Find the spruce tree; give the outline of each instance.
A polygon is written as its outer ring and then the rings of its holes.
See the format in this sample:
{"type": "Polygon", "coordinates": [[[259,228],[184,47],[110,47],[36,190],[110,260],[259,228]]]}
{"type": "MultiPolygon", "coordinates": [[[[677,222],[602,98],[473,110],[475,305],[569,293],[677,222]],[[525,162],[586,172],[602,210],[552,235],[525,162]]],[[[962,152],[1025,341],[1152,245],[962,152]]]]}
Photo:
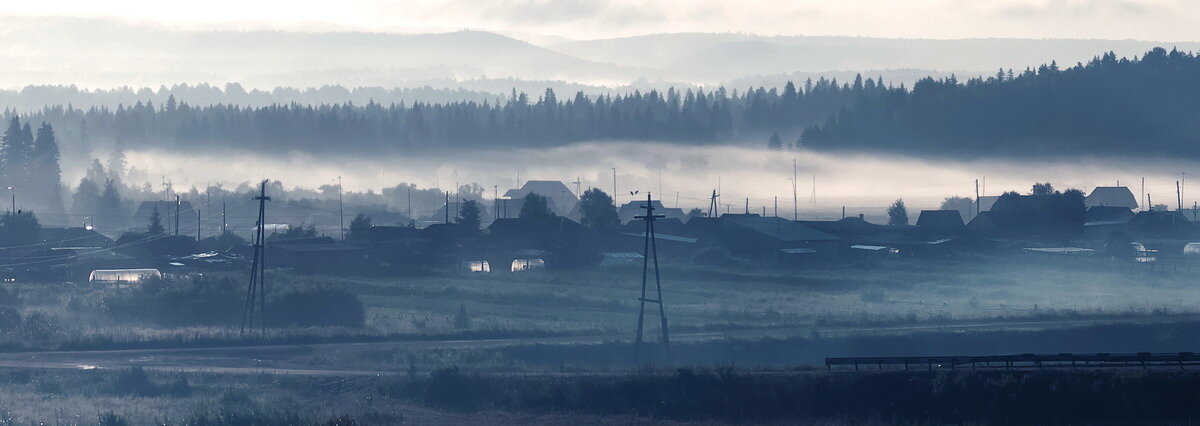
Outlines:
{"type": "Polygon", "coordinates": [[[127,157],[125,153],[123,143],[120,138],[117,138],[112,152],[111,153],[107,163],[108,178],[114,180],[119,184],[122,180],[127,168],[127,157]]]}
{"type": "Polygon", "coordinates": [[[767,145],[769,149],[774,150],[782,150],[783,146],[782,140],[777,131],[770,137],[767,145]]]}
{"type": "Polygon", "coordinates": [[[12,164],[9,160],[10,154],[15,148],[21,144],[22,135],[21,126],[18,117],[13,116],[8,127],[0,138],[0,172],[0,176],[3,180],[2,184],[7,185],[12,181],[10,174],[10,165],[12,164]]]}
{"type": "Polygon", "coordinates": [[[888,225],[907,225],[910,223],[906,206],[902,199],[898,199],[886,210],[889,217],[888,225]]]}
{"type": "Polygon", "coordinates": [[[105,183],[104,189],[99,198],[97,208],[99,217],[106,227],[113,228],[119,227],[123,221],[120,195],[116,183],[111,179],[107,179],[105,183]]]}
{"type": "Polygon", "coordinates": [[[151,235],[160,235],[164,233],[165,229],[162,224],[161,215],[157,207],[155,207],[150,216],[150,222],[147,228],[148,233],[151,235]]]}
{"type": "Polygon", "coordinates": [[[372,225],[372,221],[371,217],[362,213],[358,213],[352,220],[349,226],[349,233],[348,237],[351,239],[366,239],[368,232],[372,225]]]}
{"type": "Polygon", "coordinates": [[[83,178],[75,190],[72,197],[72,211],[75,215],[84,216],[92,216],[97,215],[100,195],[100,190],[94,181],[87,178],[83,178]]]}
{"type": "Polygon", "coordinates": [[[47,209],[52,212],[64,212],[61,190],[62,184],[61,180],[60,153],[58,143],[53,128],[47,123],[43,122],[39,128],[33,146],[33,163],[31,183],[37,193],[41,195],[40,200],[47,209]]]}

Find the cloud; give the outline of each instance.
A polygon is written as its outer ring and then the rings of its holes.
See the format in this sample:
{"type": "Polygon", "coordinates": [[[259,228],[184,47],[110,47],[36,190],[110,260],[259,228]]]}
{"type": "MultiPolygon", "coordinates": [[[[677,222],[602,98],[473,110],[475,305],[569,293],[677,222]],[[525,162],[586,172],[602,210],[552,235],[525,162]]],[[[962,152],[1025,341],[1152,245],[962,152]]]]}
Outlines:
{"type": "Polygon", "coordinates": [[[565,24],[585,21],[590,25],[607,25],[620,26],[664,19],[663,15],[654,8],[645,6],[639,7],[614,1],[592,0],[509,0],[493,2],[482,9],[482,18],[524,24],[543,24],[552,23],[565,24]]]}
{"type": "Polygon", "coordinates": [[[1151,10],[1151,6],[1127,0],[1048,0],[1050,1],[1026,2],[1009,2],[994,9],[996,16],[1004,18],[1069,18],[1073,19],[1100,14],[1116,13],[1128,17],[1148,14],[1151,10]]]}

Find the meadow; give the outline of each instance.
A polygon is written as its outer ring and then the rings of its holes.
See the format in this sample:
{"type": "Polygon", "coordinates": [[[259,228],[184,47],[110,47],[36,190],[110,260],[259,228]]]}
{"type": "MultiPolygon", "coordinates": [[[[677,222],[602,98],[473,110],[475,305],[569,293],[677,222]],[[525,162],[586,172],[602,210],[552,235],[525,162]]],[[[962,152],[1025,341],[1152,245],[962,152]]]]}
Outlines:
{"type": "MultiPolygon", "coordinates": [[[[1192,282],[1188,271],[1155,271],[1082,262],[1037,262],[1018,257],[979,261],[909,260],[801,270],[754,270],[706,267],[684,262],[670,263],[663,271],[664,298],[673,332],[727,332],[761,330],[764,334],[806,336],[906,325],[988,324],[1023,321],[1090,320],[1189,317],[1197,313],[1192,282]]],[[[272,289],[272,322],[265,339],[272,342],[370,341],[441,337],[591,336],[629,339],[636,324],[640,270],[586,270],[480,274],[422,271],[400,275],[326,276],[273,271],[267,275],[272,289]]],[[[170,283],[120,288],[93,288],[85,283],[0,283],[0,348],[76,349],[130,347],[206,346],[255,343],[240,334],[243,276],[239,273],[185,277],[170,283]]],[[[648,310],[647,333],[657,335],[656,310],[648,310]]]]}

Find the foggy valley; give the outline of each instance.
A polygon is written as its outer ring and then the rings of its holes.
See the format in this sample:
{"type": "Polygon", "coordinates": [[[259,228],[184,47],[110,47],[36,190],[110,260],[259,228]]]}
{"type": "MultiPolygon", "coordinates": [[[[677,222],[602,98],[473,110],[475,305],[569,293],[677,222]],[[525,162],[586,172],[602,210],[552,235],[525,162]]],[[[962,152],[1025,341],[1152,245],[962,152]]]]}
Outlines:
{"type": "Polygon", "coordinates": [[[477,0],[298,2],[214,1],[206,5],[54,0],[0,5],[0,388],[0,424],[307,425],[400,424],[995,424],[1190,423],[1198,421],[1200,312],[1194,278],[1200,255],[1200,42],[1191,36],[1200,7],[1184,1],[816,2],[477,0]]]}

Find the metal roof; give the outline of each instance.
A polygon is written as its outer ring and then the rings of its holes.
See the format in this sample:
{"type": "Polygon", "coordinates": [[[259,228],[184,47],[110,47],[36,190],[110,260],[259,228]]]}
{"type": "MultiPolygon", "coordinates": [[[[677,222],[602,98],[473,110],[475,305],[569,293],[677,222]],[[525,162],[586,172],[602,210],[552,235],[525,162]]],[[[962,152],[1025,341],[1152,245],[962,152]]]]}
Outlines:
{"type": "Polygon", "coordinates": [[[600,254],[604,257],[617,258],[623,258],[640,259],[644,257],[641,253],[629,252],[604,252],[600,254]]]}
{"type": "Polygon", "coordinates": [[[885,246],[871,245],[853,245],[849,247],[853,249],[865,250],[876,251],[889,249],[890,248],[885,246]]]}
{"type": "Polygon", "coordinates": [[[1052,248],[1023,248],[1024,251],[1031,252],[1037,252],[1055,254],[1064,254],[1081,255],[1092,254],[1095,250],[1086,248],[1074,247],[1056,247],[1052,248]]]}
{"type": "MultiPolygon", "coordinates": [[[[686,243],[696,243],[699,239],[659,233],[655,233],[655,238],[662,240],[686,243]]],[[[640,233],[622,233],[622,235],[642,237],[645,238],[645,233],[644,232],[640,233]]]]}

